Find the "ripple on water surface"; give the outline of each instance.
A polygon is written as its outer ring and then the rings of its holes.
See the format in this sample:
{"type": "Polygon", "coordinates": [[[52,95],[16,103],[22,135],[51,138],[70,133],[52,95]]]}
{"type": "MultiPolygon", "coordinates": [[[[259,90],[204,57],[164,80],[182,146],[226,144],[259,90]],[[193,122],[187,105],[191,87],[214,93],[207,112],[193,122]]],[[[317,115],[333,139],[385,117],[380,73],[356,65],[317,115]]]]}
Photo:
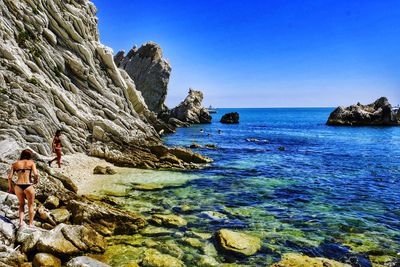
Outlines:
{"type": "MultiPolygon", "coordinates": [[[[174,230],[175,234],[166,239],[174,241],[182,249],[187,246],[179,241],[191,231],[211,233],[221,228],[237,229],[261,237],[264,246],[257,255],[237,261],[259,267],[276,260],[285,252],[299,252],[312,256],[321,256],[358,266],[371,266],[370,261],[381,264],[399,260],[400,244],[400,128],[358,127],[329,127],[324,124],[331,109],[239,109],[241,120],[240,125],[222,125],[216,117],[213,124],[178,129],[177,133],[165,138],[166,144],[188,146],[193,142],[218,145],[216,150],[200,149],[196,150],[213,158],[215,162],[210,168],[189,173],[161,172],[151,172],[140,174],[124,174],[120,181],[126,185],[135,182],[167,183],[180,185],[153,192],[130,190],[128,196],[124,198],[125,208],[140,211],[147,216],[157,212],[168,212],[179,214],[189,222],[185,229],[174,230]]],[[[192,266],[204,251],[190,250],[182,260],[192,266]]],[[[225,260],[219,255],[212,255],[220,262],[225,260]]],[[[217,117],[232,110],[221,110],[217,117]]]]}

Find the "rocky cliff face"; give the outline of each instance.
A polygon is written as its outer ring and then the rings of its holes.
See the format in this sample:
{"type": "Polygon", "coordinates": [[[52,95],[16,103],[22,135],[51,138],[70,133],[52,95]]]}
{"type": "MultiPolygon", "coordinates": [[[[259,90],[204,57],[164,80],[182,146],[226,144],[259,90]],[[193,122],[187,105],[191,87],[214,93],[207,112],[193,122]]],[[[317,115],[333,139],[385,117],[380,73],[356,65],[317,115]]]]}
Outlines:
{"type": "MultiPolygon", "coordinates": [[[[141,92],[146,103],[150,110],[158,114],[161,119],[169,125],[175,127],[183,127],[191,125],[189,124],[211,123],[211,117],[206,109],[201,106],[203,98],[203,92],[189,89],[189,94],[183,102],[171,110],[168,109],[164,103],[167,95],[168,85],[171,69],[170,64],[163,58],[162,50],[159,45],[153,42],[148,42],[138,49],[135,47],[125,56],[123,51],[118,52],[114,59],[116,65],[126,71],[135,82],[137,89],[141,92]]],[[[171,130],[164,126],[164,130],[171,130]]]]}
{"type": "MultiPolygon", "coordinates": [[[[95,6],[87,0],[72,1],[48,0],[3,0],[0,4],[0,142],[16,145],[13,148],[29,146],[42,155],[51,155],[50,143],[56,130],[61,128],[64,133],[63,145],[64,152],[82,152],[89,151],[92,155],[108,159],[113,162],[132,166],[163,167],[162,161],[150,150],[151,145],[160,145],[158,132],[163,126],[148,108],[140,92],[136,90],[135,83],[124,70],[118,68],[113,59],[112,50],[100,43],[97,22],[95,6]]],[[[158,52],[145,46],[135,54],[142,60],[161,57],[158,52]]]]}
{"type": "Polygon", "coordinates": [[[349,125],[360,126],[377,125],[381,126],[400,125],[400,119],[399,113],[395,114],[392,111],[392,107],[387,98],[386,97],[382,97],[372,103],[367,105],[363,105],[359,103],[348,107],[339,107],[334,110],[330,115],[327,122],[328,125],[349,125]]]}
{"type": "Polygon", "coordinates": [[[148,42],[138,49],[134,48],[125,56],[123,51],[118,52],[114,59],[117,66],[125,70],[134,81],[135,81],[136,89],[140,91],[149,109],[154,112],[158,113],[167,109],[164,102],[166,98],[169,79],[171,71],[171,65],[163,58],[161,46],[153,42],[148,42]]]}

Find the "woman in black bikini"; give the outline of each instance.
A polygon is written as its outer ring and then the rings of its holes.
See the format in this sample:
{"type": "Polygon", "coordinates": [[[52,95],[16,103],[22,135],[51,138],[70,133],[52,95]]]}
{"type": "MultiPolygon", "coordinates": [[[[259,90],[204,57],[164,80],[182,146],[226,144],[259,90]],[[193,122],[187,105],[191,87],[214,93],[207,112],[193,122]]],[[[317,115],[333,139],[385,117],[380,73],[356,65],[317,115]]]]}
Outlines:
{"type": "Polygon", "coordinates": [[[52,162],[56,160],[57,160],[58,167],[61,168],[61,141],[60,137],[62,132],[61,130],[57,130],[54,138],[52,144],[52,152],[55,153],[56,153],[56,158],[48,162],[49,166],[51,167],[52,162]]]}
{"type": "Polygon", "coordinates": [[[31,160],[32,154],[30,150],[26,149],[21,152],[20,159],[11,165],[11,169],[8,178],[9,191],[11,194],[14,190],[19,202],[19,220],[20,226],[24,226],[24,215],[25,197],[27,200],[28,204],[29,226],[32,227],[33,225],[34,210],[33,206],[35,197],[35,191],[33,185],[38,183],[39,179],[38,174],[35,163],[31,160]],[[14,188],[12,186],[12,178],[15,172],[18,178],[14,188]],[[33,175],[34,179],[31,179],[33,175]]]}

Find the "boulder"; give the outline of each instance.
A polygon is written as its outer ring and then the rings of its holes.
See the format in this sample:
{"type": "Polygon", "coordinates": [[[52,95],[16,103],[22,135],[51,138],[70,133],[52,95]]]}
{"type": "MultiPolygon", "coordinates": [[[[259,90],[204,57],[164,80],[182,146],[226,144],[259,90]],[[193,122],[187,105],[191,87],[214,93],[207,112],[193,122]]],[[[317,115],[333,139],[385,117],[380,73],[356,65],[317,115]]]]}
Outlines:
{"type": "Polygon", "coordinates": [[[93,174],[106,174],[111,175],[116,174],[116,172],[112,167],[108,166],[104,167],[102,166],[96,166],[93,171],[93,174]]]}
{"type": "Polygon", "coordinates": [[[88,225],[102,235],[123,234],[132,234],[137,232],[146,226],[147,222],[143,217],[131,212],[119,210],[109,205],[84,201],[73,200],[68,203],[68,210],[72,213],[71,220],[74,224],[79,224],[88,225]]]}
{"type": "Polygon", "coordinates": [[[158,251],[154,249],[148,249],[145,253],[141,266],[146,267],[184,267],[185,265],[182,261],[172,256],[165,254],[163,254],[158,251]]]}
{"type": "Polygon", "coordinates": [[[22,243],[22,251],[26,252],[35,251],[44,253],[48,253],[61,258],[64,258],[82,253],[99,253],[104,252],[106,244],[103,237],[91,229],[81,225],[69,225],[61,224],[49,231],[40,229],[31,229],[27,228],[19,230],[17,239],[19,243],[22,243]]]}
{"type": "Polygon", "coordinates": [[[77,193],[78,189],[77,185],[73,182],[71,178],[60,173],[52,173],[52,176],[60,181],[66,189],[71,191],[75,193],[77,193]]]}
{"type": "Polygon", "coordinates": [[[36,200],[37,199],[43,203],[50,196],[54,196],[56,197],[61,201],[65,203],[73,199],[76,199],[77,197],[76,193],[66,188],[64,184],[58,179],[50,175],[42,175],[40,178],[39,182],[35,189],[36,200]]]}
{"type": "Polygon", "coordinates": [[[220,120],[221,123],[228,124],[238,124],[239,122],[239,113],[235,112],[231,112],[233,113],[228,113],[223,115],[220,120]]]}
{"type": "Polygon", "coordinates": [[[187,221],[184,219],[176,215],[171,215],[173,214],[168,215],[158,214],[156,214],[151,217],[152,222],[153,222],[159,225],[167,226],[172,227],[180,227],[185,226],[187,225],[187,221]]]}
{"type": "Polygon", "coordinates": [[[208,110],[202,106],[203,94],[201,91],[197,91],[189,88],[189,93],[185,100],[177,106],[170,111],[169,116],[172,118],[178,119],[180,121],[192,124],[211,123],[212,118],[209,114],[208,110]]]}
{"type": "Polygon", "coordinates": [[[217,245],[223,252],[239,256],[249,256],[255,254],[261,247],[261,241],[258,237],[252,236],[242,233],[233,231],[226,229],[222,229],[218,231],[215,234],[217,245]]]}
{"type": "Polygon", "coordinates": [[[359,103],[352,105],[348,107],[339,107],[334,110],[330,115],[327,122],[327,125],[344,126],[387,126],[400,125],[400,121],[397,116],[392,110],[392,107],[386,97],[382,97],[372,103],[367,105],[363,105],[359,103]]]}
{"type": "Polygon", "coordinates": [[[108,265],[92,258],[85,256],[78,256],[80,257],[76,257],[67,262],[66,266],[69,267],[110,267],[110,265],[108,265]]]}
{"type": "Polygon", "coordinates": [[[10,220],[3,216],[0,216],[0,245],[13,246],[16,238],[15,231],[15,227],[11,222],[10,220]]]}
{"type": "Polygon", "coordinates": [[[45,253],[38,253],[34,256],[33,260],[32,265],[34,267],[61,267],[61,260],[51,254],[45,253]]]}
{"type": "Polygon", "coordinates": [[[272,267],[351,267],[351,265],[338,262],[333,260],[322,258],[317,258],[309,257],[304,255],[293,253],[288,253],[283,255],[282,260],[278,262],[271,265],[269,266],[272,267]]]}
{"type": "Polygon", "coordinates": [[[47,223],[53,226],[55,226],[57,224],[50,212],[50,211],[46,209],[43,205],[39,205],[39,206],[37,210],[37,214],[38,214],[41,221],[45,223],[47,223]]]}
{"type": "Polygon", "coordinates": [[[123,52],[119,52],[114,58],[116,65],[125,70],[135,83],[136,89],[140,91],[149,109],[156,113],[166,110],[166,107],[164,103],[167,95],[167,89],[171,71],[171,67],[167,60],[163,59],[163,55],[161,47],[157,44],[153,42],[147,42],[140,47],[131,49],[125,57],[123,52]]]}
{"type": "Polygon", "coordinates": [[[7,246],[4,246],[0,245],[0,266],[7,266],[17,267],[22,266],[23,263],[27,261],[27,256],[19,251],[7,246]]]}
{"type": "Polygon", "coordinates": [[[61,209],[55,209],[50,211],[50,213],[52,216],[54,220],[57,224],[64,223],[68,221],[71,215],[69,211],[68,210],[64,208],[59,208],[61,209]]]}
{"type": "Polygon", "coordinates": [[[60,203],[59,204],[59,199],[57,197],[53,196],[49,196],[44,203],[44,206],[49,209],[54,209],[58,207],[60,203]]]}

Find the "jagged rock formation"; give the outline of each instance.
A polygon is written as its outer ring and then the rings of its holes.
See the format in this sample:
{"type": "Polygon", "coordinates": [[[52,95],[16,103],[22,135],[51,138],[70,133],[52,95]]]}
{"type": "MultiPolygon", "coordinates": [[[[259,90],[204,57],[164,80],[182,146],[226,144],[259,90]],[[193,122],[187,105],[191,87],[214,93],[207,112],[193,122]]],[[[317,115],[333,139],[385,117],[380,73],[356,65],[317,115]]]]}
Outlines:
{"type": "MultiPolygon", "coordinates": [[[[149,109],[159,115],[161,119],[174,127],[186,127],[191,124],[206,123],[210,123],[211,119],[208,110],[201,106],[203,96],[202,92],[190,89],[189,94],[183,102],[171,110],[169,110],[164,103],[167,95],[168,84],[171,71],[171,66],[166,60],[162,58],[162,50],[159,45],[153,42],[148,42],[141,46],[139,49],[135,47],[130,50],[127,55],[122,51],[118,52],[114,58],[116,65],[126,71],[134,81],[137,89],[141,92],[146,103],[149,109]]],[[[163,127],[171,131],[165,124],[163,127]]]]}
{"type": "Polygon", "coordinates": [[[238,124],[239,122],[239,113],[235,112],[231,112],[233,113],[228,113],[223,115],[220,120],[221,123],[228,124],[238,124]]]}
{"type": "MultiPolygon", "coordinates": [[[[101,157],[118,164],[141,167],[165,167],[162,161],[148,147],[161,144],[158,133],[165,125],[157,119],[154,113],[149,110],[143,98],[132,80],[126,72],[115,65],[111,49],[100,44],[95,6],[87,0],[74,1],[16,0],[5,0],[0,3],[0,139],[9,144],[13,144],[13,150],[28,146],[42,155],[51,155],[51,142],[55,130],[62,129],[64,133],[63,152],[88,152],[93,156],[101,157]]],[[[144,57],[157,56],[152,49],[143,48],[138,54],[144,57]]],[[[185,167],[183,162],[179,166],[185,167]]]]}
{"type": "Polygon", "coordinates": [[[394,113],[391,105],[386,97],[382,97],[372,103],[367,105],[363,105],[359,103],[352,105],[348,107],[339,107],[334,110],[330,115],[327,122],[328,125],[337,125],[360,126],[367,126],[371,125],[378,126],[383,126],[400,125],[400,112],[394,113]]]}
{"type": "MultiPolygon", "coordinates": [[[[207,123],[211,123],[212,118],[209,114],[208,110],[202,106],[203,94],[201,91],[197,91],[189,88],[188,96],[176,107],[169,111],[168,117],[170,118],[176,119],[182,122],[192,124],[207,123]]],[[[169,120],[170,123],[177,124],[173,120],[169,120]]]]}
{"type": "Polygon", "coordinates": [[[140,91],[149,109],[157,114],[160,112],[167,110],[164,102],[166,98],[169,79],[171,71],[171,67],[167,60],[163,59],[162,50],[160,46],[153,42],[147,42],[138,49],[135,47],[130,50],[125,57],[123,51],[118,52],[114,59],[117,66],[125,70],[134,81],[136,86],[136,89],[140,91]]]}

